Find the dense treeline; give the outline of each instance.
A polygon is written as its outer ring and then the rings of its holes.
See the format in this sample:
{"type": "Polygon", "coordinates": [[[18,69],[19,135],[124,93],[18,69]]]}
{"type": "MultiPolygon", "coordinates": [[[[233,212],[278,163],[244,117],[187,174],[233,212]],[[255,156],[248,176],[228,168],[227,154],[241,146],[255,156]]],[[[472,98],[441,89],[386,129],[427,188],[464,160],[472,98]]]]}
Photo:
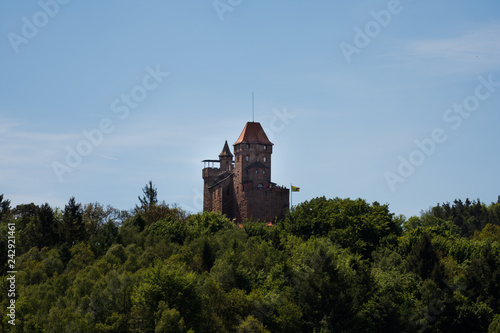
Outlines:
{"type": "MultiPolygon", "coordinates": [[[[96,203],[81,205],[72,197],[63,210],[44,205],[28,204],[10,208],[10,202],[0,195],[0,231],[7,236],[7,223],[16,223],[16,247],[16,326],[8,325],[9,317],[3,316],[2,331],[25,332],[442,332],[500,332],[500,202],[487,205],[478,201],[457,201],[436,206],[416,217],[394,216],[387,206],[362,200],[316,198],[294,207],[284,220],[269,228],[260,222],[248,222],[241,228],[217,213],[189,215],[177,207],[158,202],[156,190],[150,181],[134,210],[124,212],[96,203]]],[[[6,237],[1,237],[2,283],[6,291],[7,251],[6,237]]],[[[3,292],[0,299],[3,310],[8,306],[7,293],[3,292]]]]}

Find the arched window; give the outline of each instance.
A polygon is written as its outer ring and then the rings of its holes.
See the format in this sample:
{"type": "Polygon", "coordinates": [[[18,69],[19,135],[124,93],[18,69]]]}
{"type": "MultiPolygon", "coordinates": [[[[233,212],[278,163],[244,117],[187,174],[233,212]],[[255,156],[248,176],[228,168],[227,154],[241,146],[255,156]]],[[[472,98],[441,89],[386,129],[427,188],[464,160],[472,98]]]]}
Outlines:
{"type": "Polygon", "coordinates": [[[265,145],[264,148],[264,150],[267,150],[267,145],[265,145]]]}
{"type": "Polygon", "coordinates": [[[266,170],[263,170],[263,174],[267,173],[266,172],[266,170]]]}
{"type": "Polygon", "coordinates": [[[263,184],[259,183],[257,187],[258,189],[262,189],[263,188],[263,184]]]}
{"type": "Polygon", "coordinates": [[[266,155],[263,159],[264,162],[267,162],[267,158],[266,155]]]}
{"type": "Polygon", "coordinates": [[[249,160],[249,156],[247,154],[246,159],[247,163],[249,160]]]}
{"type": "Polygon", "coordinates": [[[258,174],[258,170],[256,170],[256,174],[258,174]]]}

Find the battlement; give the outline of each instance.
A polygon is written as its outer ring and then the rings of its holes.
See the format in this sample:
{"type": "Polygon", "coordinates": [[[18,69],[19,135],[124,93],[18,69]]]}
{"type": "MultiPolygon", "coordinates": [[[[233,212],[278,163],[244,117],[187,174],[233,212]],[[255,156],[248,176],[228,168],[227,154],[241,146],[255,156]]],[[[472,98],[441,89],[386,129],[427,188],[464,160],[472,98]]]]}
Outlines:
{"type": "Polygon", "coordinates": [[[202,175],[203,179],[206,179],[211,177],[215,177],[219,174],[220,170],[220,168],[204,168],[202,171],[202,175]]]}

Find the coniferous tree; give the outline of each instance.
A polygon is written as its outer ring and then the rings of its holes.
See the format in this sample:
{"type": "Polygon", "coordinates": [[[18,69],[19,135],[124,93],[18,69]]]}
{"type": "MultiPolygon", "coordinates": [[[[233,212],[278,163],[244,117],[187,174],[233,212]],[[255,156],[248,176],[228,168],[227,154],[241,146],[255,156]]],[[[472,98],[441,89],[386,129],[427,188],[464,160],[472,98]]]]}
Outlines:
{"type": "Polygon", "coordinates": [[[141,204],[141,207],[138,207],[144,209],[149,208],[157,204],[158,203],[157,194],[157,190],[155,186],[153,184],[151,180],[150,180],[148,184],[142,189],[143,193],[142,197],[139,196],[138,198],[141,204]]]}
{"type": "Polygon", "coordinates": [[[77,204],[74,197],[71,197],[68,203],[65,207],[64,211],[62,224],[60,226],[59,231],[59,235],[62,241],[69,244],[73,244],[86,238],[85,231],[85,226],[83,220],[83,213],[82,209],[81,204],[77,204]]]}
{"type": "Polygon", "coordinates": [[[0,196],[0,222],[2,222],[4,217],[10,210],[10,200],[4,200],[4,198],[3,194],[1,195],[0,196]]]}
{"type": "Polygon", "coordinates": [[[41,248],[45,246],[52,246],[58,244],[57,226],[53,210],[48,203],[44,203],[39,209],[37,215],[37,232],[40,236],[38,246],[41,248]]]}
{"type": "Polygon", "coordinates": [[[430,279],[434,280],[438,285],[442,286],[444,283],[444,266],[440,261],[440,257],[432,244],[430,236],[426,233],[424,233],[418,242],[413,246],[412,250],[407,259],[407,269],[412,272],[420,276],[423,280],[430,279]]]}

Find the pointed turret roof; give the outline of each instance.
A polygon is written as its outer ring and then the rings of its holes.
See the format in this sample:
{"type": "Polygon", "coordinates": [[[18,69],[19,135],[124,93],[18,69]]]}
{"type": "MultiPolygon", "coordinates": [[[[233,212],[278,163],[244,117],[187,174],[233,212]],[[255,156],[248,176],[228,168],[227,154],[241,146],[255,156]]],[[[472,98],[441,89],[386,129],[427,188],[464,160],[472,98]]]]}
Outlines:
{"type": "Polygon", "coordinates": [[[230,150],[227,140],[226,139],[225,144],[221,153],[219,156],[220,157],[225,157],[227,156],[232,158],[233,156],[233,155],[230,150]]]}
{"type": "Polygon", "coordinates": [[[268,138],[263,129],[260,123],[256,122],[248,122],[242,132],[236,143],[234,145],[245,143],[249,144],[254,143],[268,145],[274,145],[268,138]]]}

